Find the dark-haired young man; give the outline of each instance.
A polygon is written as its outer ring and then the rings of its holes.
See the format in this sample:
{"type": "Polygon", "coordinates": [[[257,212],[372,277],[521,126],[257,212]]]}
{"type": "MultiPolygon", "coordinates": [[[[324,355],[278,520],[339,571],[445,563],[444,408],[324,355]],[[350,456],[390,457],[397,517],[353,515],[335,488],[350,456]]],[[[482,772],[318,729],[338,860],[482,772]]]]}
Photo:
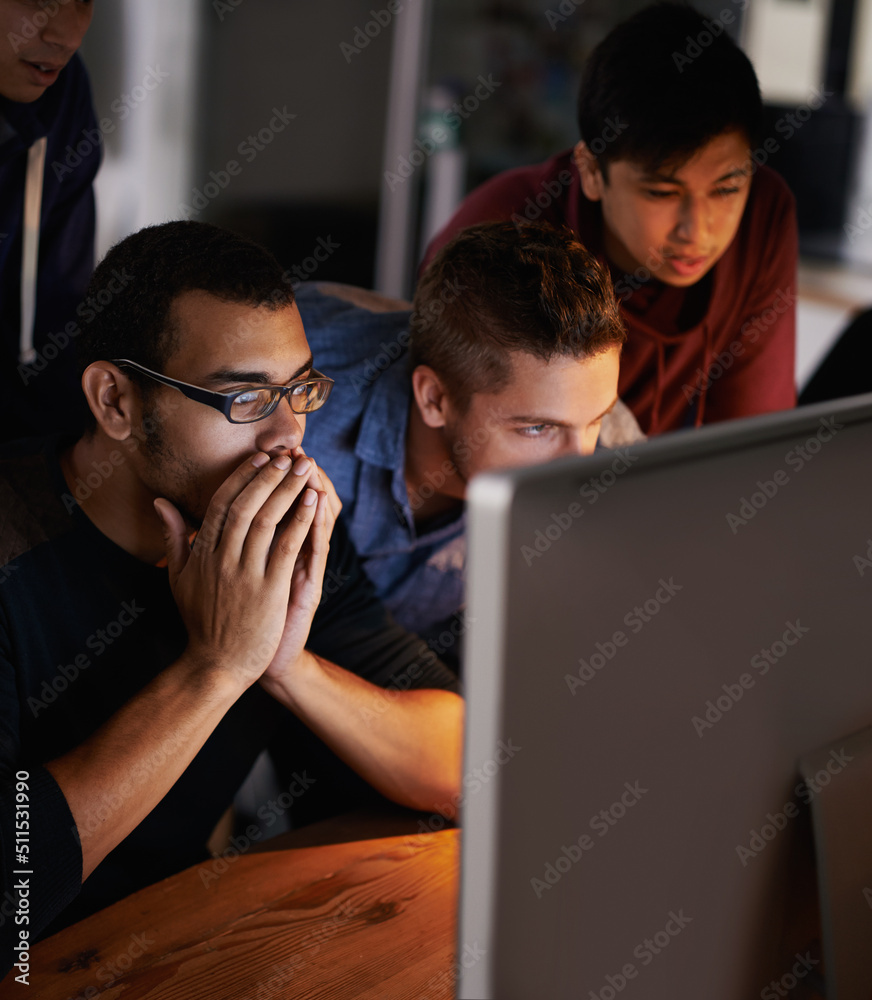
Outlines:
{"type": "Polygon", "coordinates": [[[469,478],[485,469],[534,464],[567,455],[584,455],[594,451],[603,421],[611,422],[610,444],[629,443],[642,437],[630,413],[617,402],[619,355],[625,333],[606,271],[567,230],[539,224],[495,223],[468,228],[442,249],[418,285],[411,314],[401,303],[349,301],[329,286],[301,286],[296,298],[315,353],[336,379],[336,402],[311,429],[312,445],[336,486],[354,544],[383,601],[402,624],[429,639],[440,656],[457,663],[465,554],[464,496],[469,478]]]}
{"type": "MultiPolygon", "coordinates": [[[[331,383],[316,370],[290,286],[273,256],[249,241],[202,223],[176,222],[140,231],[115,246],[94,273],[91,290],[103,288],[115,272],[130,278],[82,334],[82,384],[94,421],[83,437],[8,445],[0,458],[4,518],[0,533],[0,842],[0,899],[28,869],[30,940],[56,918],[66,923],[206,856],[203,845],[260,752],[276,732],[295,730],[296,795],[322,776],[307,764],[325,745],[386,797],[415,808],[441,810],[459,794],[461,706],[455,678],[421,642],[391,621],[359,566],[338,514],[335,490],[301,446],[307,413],[321,407],[331,383]]],[[[8,919],[0,927],[0,964],[9,969],[19,929],[8,919]]]]}
{"type": "Polygon", "coordinates": [[[426,261],[461,228],[485,220],[537,218],[573,228],[587,247],[610,267],[629,335],[621,363],[620,393],[648,434],[795,406],[794,368],[797,237],[793,197],[778,175],[750,158],[761,142],[762,105],[754,69],[720,24],[720,34],[692,8],[666,2],[646,9],[614,29],[593,51],[585,67],[579,95],[578,114],[582,142],[543,164],[498,175],[470,194],[428,250],[426,261]]]}

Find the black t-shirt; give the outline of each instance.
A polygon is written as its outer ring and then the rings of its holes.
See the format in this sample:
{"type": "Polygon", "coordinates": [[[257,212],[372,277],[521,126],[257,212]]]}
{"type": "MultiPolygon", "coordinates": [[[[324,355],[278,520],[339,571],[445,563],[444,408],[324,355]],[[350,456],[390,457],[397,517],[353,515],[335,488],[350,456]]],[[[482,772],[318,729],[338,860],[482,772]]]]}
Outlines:
{"type": "MultiPolygon", "coordinates": [[[[58,461],[59,441],[21,443],[0,450],[0,795],[0,968],[9,968],[17,929],[7,913],[15,866],[15,775],[28,771],[31,936],[55,920],[50,931],[206,857],[204,844],[262,749],[286,728],[297,736],[284,748],[296,770],[303,772],[316,738],[256,683],[241,696],[167,795],[81,886],[81,855],[75,823],[60,789],[42,765],[78,745],[184,651],[187,634],[170,591],[167,570],[145,564],[110,541],[87,518],[67,490],[58,461]]],[[[418,638],[396,624],[375,597],[340,518],[332,537],[322,601],[314,619],[307,648],[381,687],[458,689],[457,679],[418,638]]]]}

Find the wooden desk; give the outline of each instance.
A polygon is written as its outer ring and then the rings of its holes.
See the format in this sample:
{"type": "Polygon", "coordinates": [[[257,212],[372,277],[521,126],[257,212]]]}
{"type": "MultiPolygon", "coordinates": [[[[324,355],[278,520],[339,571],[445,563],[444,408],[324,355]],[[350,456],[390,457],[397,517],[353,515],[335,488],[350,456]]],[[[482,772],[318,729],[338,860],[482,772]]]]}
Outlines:
{"type": "Polygon", "coordinates": [[[0,1000],[67,1000],[254,1000],[360,998],[370,1000],[447,1000],[453,996],[459,830],[429,834],[393,836],[355,842],[254,852],[236,857],[218,877],[206,881],[203,871],[214,874],[210,866],[195,867],[145,889],[40,943],[31,952],[30,987],[15,982],[13,972],[0,984],[0,1000]]]}

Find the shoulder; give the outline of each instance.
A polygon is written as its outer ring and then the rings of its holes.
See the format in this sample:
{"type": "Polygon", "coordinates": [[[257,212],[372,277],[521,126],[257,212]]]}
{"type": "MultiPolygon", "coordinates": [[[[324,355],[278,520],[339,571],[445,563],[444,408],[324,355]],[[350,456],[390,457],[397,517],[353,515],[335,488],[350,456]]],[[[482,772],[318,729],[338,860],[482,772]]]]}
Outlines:
{"type": "Polygon", "coordinates": [[[798,232],[794,197],[787,184],[780,175],[770,168],[762,166],[757,169],[737,236],[724,259],[724,270],[733,272],[733,281],[738,282],[755,294],[758,289],[768,290],[773,281],[777,284],[794,281],[798,254],[798,232]]]}
{"type": "Polygon", "coordinates": [[[449,221],[431,241],[426,251],[421,267],[422,271],[428,266],[437,252],[463,229],[474,224],[506,220],[515,220],[516,216],[532,221],[540,220],[559,225],[564,223],[577,196],[571,192],[580,187],[572,160],[572,150],[568,148],[542,163],[514,168],[496,175],[483,183],[466,196],[449,221]]]}
{"type": "Polygon", "coordinates": [[[481,185],[468,197],[467,202],[477,199],[485,200],[498,197],[512,197],[542,191],[544,196],[553,200],[569,189],[575,173],[572,161],[572,150],[565,150],[541,163],[514,168],[498,174],[481,185]]]}
{"type": "Polygon", "coordinates": [[[407,344],[402,334],[408,329],[411,308],[409,303],[364,289],[346,285],[305,283],[296,290],[295,297],[306,334],[316,360],[316,366],[329,365],[338,370],[352,370],[371,361],[374,354],[384,348],[396,343],[396,354],[403,353],[407,344]]]}

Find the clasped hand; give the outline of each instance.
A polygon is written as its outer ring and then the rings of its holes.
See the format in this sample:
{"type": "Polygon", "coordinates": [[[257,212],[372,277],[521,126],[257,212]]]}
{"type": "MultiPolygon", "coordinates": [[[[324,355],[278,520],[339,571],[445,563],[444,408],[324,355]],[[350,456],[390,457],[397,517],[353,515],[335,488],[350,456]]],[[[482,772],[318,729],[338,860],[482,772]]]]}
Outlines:
{"type": "Polygon", "coordinates": [[[171,588],[189,635],[186,655],[248,687],[268,670],[275,679],[292,668],[302,654],[320,597],[330,537],[340,505],[329,478],[298,448],[294,454],[272,458],[261,451],[241,464],[214,494],[193,544],[189,544],[183,517],[167,499],[155,500],[155,507],[163,523],[171,588]]]}

